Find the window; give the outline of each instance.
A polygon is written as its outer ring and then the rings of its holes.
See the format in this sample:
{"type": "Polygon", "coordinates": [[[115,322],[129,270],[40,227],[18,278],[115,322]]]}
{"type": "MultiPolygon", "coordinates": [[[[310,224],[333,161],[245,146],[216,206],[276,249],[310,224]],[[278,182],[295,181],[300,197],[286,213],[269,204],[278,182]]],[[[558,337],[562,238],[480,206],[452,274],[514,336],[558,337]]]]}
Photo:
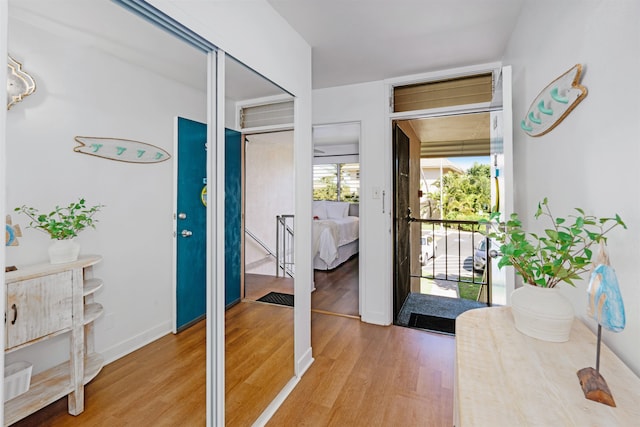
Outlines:
{"type": "Polygon", "coordinates": [[[359,163],[341,163],[337,164],[326,164],[314,165],[313,174],[313,196],[314,200],[323,200],[346,201],[353,203],[359,203],[359,189],[360,185],[359,176],[359,163]]]}
{"type": "Polygon", "coordinates": [[[394,87],[393,112],[399,112],[411,111],[486,102],[491,102],[493,95],[493,76],[491,72],[482,74],[402,86],[394,87]]]}

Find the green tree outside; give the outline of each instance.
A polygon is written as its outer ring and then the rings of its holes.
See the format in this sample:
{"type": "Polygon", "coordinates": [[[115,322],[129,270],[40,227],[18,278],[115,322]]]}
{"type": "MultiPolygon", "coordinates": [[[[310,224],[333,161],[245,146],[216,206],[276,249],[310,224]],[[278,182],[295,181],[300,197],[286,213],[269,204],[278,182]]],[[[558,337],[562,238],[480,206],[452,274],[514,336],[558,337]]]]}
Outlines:
{"type": "MultiPolygon", "coordinates": [[[[465,220],[476,221],[482,218],[488,218],[491,200],[490,187],[491,178],[490,175],[491,170],[490,165],[475,163],[472,167],[467,170],[465,174],[458,174],[450,172],[442,177],[442,183],[439,179],[433,185],[439,189],[443,185],[443,201],[445,215],[444,219],[451,220],[465,220]]],[[[439,203],[441,195],[439,191],[429,193],[429,197],[439,203]]]]}

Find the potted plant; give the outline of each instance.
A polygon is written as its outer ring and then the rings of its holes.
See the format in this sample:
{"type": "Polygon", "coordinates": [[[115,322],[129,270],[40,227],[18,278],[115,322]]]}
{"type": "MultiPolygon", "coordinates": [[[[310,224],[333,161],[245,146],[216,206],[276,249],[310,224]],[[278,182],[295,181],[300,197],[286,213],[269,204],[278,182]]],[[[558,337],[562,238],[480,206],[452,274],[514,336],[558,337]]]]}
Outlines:
{"type": "Polygon", "coordinates": [[[627,227],[620,216],[599,218],[585,213],[583,209],[575,208],[576,214],[570,215],[566,218],[553,216],[546,197],[539,204],[534,218],[547,217],[551,224],[542,235],[525,231],[517,213],[512,214],[506,223],[501,224],[497,222],[500,216],[499,212],[492,213],[489,219],[480,221],[488,227],[483,234],[499,244],[498,267],[512,266],[516,272],[523,280],[524,286],[517,288],[512,295],[511,302],[516,328],[527,335],[546,340],[560,342],[568,340],[572,322],[574,317],[573,306],[555,287],[562,282],[575,286],[574,281],[591,269],[593,253],[597,245],[606,243],[606,234],[618,226],[627,227]]]}
{"type": "Polygon", "coordinates": [[[71,202],[67,207],[61,207],[57,205],[50,213],[41,213],[35,208],[24,205],[13,210],[26,215],[32,220],[27,227],[36,229],[46,233],[55,241],[49,248],[50,263],[55,264],[74,261],[78,258],[80,247],[74,240],[78,233],[88,227],[94,228],[97,221],[94,216],[105,205],[98,205],[87,207],[84,198],[80,198],[77,202],[71,202]]]}

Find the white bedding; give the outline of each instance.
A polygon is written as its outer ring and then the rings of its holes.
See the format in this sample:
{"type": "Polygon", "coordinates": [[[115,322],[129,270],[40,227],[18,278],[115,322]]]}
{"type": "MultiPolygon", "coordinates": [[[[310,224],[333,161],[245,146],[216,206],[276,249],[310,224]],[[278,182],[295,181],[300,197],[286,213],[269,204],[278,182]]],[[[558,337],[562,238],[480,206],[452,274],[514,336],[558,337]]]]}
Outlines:
{"type": "Polygon", "coordinates": [[[359,218],[354,216],[348,216],[343,218],[320,220],[313,220],[313,254],[330,266],[338,256],[338,248],[353,242],[359,238],[359,218]]]}

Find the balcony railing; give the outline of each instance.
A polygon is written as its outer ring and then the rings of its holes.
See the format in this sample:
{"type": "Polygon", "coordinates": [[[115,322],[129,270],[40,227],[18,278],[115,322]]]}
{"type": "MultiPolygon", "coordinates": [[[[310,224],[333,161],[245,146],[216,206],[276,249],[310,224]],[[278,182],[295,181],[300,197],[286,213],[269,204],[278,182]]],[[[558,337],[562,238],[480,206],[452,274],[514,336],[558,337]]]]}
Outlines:
{"type": "Polygon", "coordinates": [[[491,305],[490,267],[492,262],[487,262],[487,249],[489,242],[480,232],[482,226],[475,221],[469,221],[413,218],[409,215],[411,251],[411,276],[413,280],[427,280],[441,285],[445,283],[455,284],[458,289],[464,284],[472,285],[469,289],[479,289],[474,299],[491,305]],[[419,239],[415,237],[415,233],[419,233],[419,239]],[[416,248],[418,240],[421,244],[416,248]]]}

